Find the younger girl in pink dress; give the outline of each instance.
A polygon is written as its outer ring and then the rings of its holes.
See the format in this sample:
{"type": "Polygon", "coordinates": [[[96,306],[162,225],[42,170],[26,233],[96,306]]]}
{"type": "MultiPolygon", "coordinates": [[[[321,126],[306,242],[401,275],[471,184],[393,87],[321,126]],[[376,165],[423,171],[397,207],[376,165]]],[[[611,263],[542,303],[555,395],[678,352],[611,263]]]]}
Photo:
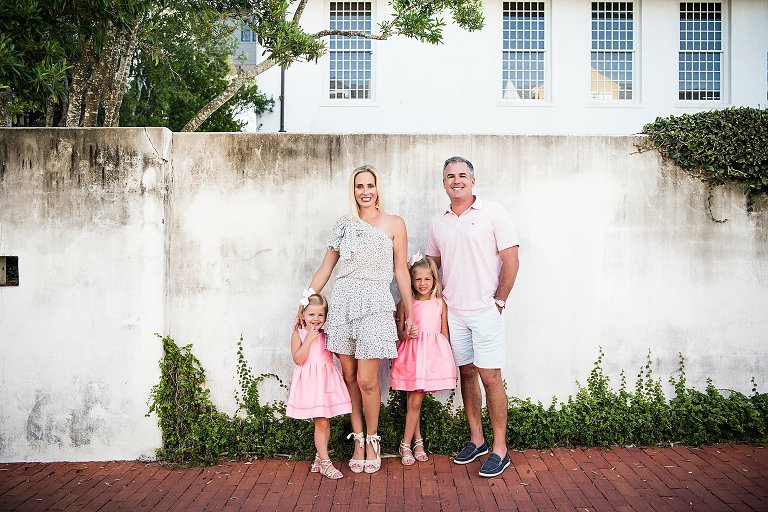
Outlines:
{"type": "Polygon", "coordinates": [[[412,465],[417,460],[428,461],[420,429],[420,411],[425,392],[437,391],[456,388],[456,370],[452,353],[448,338],[447,307],[441,296],[437,267],[431,259],[424,257],[418,253],[411,258],[410,274],[413,297],[413,325],[409,332],[405,332],[404,309],[401,302],[397,308],[397,325],[400,342],[398,346],[398,356],[392,363],[390,385],[392,389],[408,391],[406,420],[404,434],[399,450],[404,465],[412,465]],[[413,450],[411,446],[412,438],[414,443],[413,450]]]}
{"type": "Polygon", "coordinates": [[[331,479],[342,478],[342,473],[333,466],[328,454],[328,443],[330,435],[330,423],[328,418],[351,412],[351,400],[346,386],[340,373],[333,363],[331,354],[326,348],[326,336],[322,330],[328,310],[327,299],[310,289],[302,300],[299,315],[303,329],[297,324],[291,337],[291,352],[295,363],[286,410],[286,416],[299,419],[314,419],[314,440],[317,452],[309,471],[318,472],[331,479]]]}

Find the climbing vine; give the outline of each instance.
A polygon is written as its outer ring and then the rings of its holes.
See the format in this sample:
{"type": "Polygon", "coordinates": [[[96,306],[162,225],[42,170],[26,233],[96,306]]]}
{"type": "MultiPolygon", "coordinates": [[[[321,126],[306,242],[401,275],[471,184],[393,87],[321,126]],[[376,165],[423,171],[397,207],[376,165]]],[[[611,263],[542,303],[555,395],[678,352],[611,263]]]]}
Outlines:
{"type": "Polygon", "coordinates": [[[648,137],[639,150],[656,149],[665,157],[669,158],[681,168],[696,175],[711,186],[716,186],[734,182],[742,184],[751,210],[753,195],[768,194],[768,109],[741,107],[659,118],[643,127],[643,131],[648,137]]]}
{"type": "MultiPolygon", "coordinates": [[[[681,354],[677,376],[668,379],[676,392],[670,401],[665,398],[660,379],[654,379],[650,352],[636,379],[634,389],[629,389],[623,371],[618,391],[614,391],[602,369],[603,355],[602,348],[585,385],[577,384],[577,393],[561,403],[554,397],[548,406],[512,397],[509,401],[508,443],[516,449],[580,445],[599,446],[636,444],[643,445],[678,443],[694,445],[721,442],[768,442],[768,394],[758,392],[754,378],[751,397],[737,392],[720,393],[709,380],[704,392],[686,387],[684,358],[681,354]]],[[[244,356],[242,337],[237,344],[239,389],[236,393],[239,409],[232,417],[217,411],[205,386],[205,370],[192,353],[191,345],[180,347],[169,337],[162,337],[164,355],[160,362],[160,380],[151,390],[148,415],[155,414],[162,433],[162,447],[156,451],[158,459],[172,463],[213,464],[223,457],[231,459],[285,455],[297,458],[311,458],[314,453],[312,421],[285,418],[285,402],[261,403],[258,388],[265,379],[274,379],[281,386],[286,387],[275,374],[266,374],[255,377],[244,356]]],[[[450,454],[460,448],[470,435],[463,408],[454,409],[454,394],[443,404],[428,393],[422,406],[422,431],[430,452],[450,454]]],[[[405,393],[391,391],[387,403],[382,405],[379,426],[384,452],[395,453],[402,433],[406,410],[405,393]]],[[[351,431],[348,416],[332,418],[329,448],[334,458],[350,457],[352,447],[345,435],[351,431]]],[[[483,415],[484,431],[490,432],[490,421],[484,409],[483,415]]]]}

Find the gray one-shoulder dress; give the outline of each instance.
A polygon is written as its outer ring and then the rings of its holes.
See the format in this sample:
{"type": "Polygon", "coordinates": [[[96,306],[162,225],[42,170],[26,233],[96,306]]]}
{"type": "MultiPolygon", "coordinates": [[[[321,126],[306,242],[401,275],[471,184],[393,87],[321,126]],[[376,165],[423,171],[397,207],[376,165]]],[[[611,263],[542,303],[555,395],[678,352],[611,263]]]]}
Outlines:
{"type": "Polygon", "coordinates": [[[326,346],[329,351],[339,354],[353,355],[357,359],[393,359],[397,357],[397,333],[394,319],[395,303],[389,288],[393,278],[393,242],[387,234],[363,221],[344,216],[337,221],[328,239],[328,248],[338,252],[340,256],[337,269],[337,276],[330,300],[329,312],[325,327],[327,338],[326,346]]]}

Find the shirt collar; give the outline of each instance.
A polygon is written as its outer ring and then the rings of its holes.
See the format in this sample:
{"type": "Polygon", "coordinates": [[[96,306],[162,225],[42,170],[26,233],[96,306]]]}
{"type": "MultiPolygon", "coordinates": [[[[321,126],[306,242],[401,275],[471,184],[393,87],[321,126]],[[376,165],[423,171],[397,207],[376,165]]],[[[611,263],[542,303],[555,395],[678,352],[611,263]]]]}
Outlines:
{"type": "MultiPolygon", "coordinates": [[[[484,203],[482,199],[478,196],[474,195],[475,199],[469,209],[483,209],[484,207],[484,203]]],[[[453,213],[450,203],[449,203],[444,213],[445,214],[453,213]]]]}

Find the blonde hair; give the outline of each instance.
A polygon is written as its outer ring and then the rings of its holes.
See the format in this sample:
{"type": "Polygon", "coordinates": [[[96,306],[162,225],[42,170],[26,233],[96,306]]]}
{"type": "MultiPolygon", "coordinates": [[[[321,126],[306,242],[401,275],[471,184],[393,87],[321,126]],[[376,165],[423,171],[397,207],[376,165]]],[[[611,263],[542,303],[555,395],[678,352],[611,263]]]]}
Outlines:
{"type": "Polygon", "coordinates": [[[414,273],[417,268],[423,268],[428,270],[431,272],[433,280],[433,286],[430,294],[430,298],[433,299],[441,296],[441,287],[438,274],[438,270],[435,262],[430,257],[425,257],[416,262],[410,267],[409,272],[411,280],[411,286],[414,297],[418,294],[413,284],[414,280],[414,273]]]}
{"type": "Polygon", "coordinates": [[[327,299],[322,295],[316,293],[308,296],[308,303],[306,306],[302,305],[299,306],[299,312],[298,310],[299,317],[302,317],[306,309],[311,305],[317,306],[321,306],[324,308],[324,312],[327,317],[329,307],[327,299]]]}
{"type": "Polygon", "coordinates": [[[357,203],[355,195],[355,180],[358,175],[367,172],[372,174],[376,186],[377,198],[375,206],[379,211],[383,211],[383,199],[377,171],[373,166],[367,164],[358,167],[354,169],[350,177],[350,183],[349,187],[350,193],[350,215],[354,218],[359,220],[360,218],[359,206],[357,203]]]}

